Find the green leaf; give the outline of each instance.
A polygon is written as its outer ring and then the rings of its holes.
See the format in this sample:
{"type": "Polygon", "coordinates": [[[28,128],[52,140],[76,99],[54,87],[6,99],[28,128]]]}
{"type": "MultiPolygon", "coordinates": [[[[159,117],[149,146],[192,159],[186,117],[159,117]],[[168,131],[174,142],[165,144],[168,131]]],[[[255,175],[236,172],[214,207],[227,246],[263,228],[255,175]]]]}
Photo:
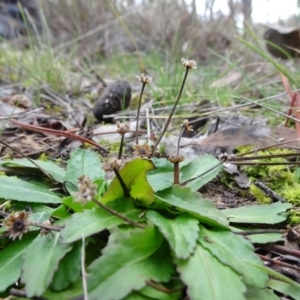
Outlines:
{"type": "Polygon", "coordinates": [[[50,219],[50,215],[49,212],[45,211],[41,212],[35,213],[29,215],[29,220],[30,220],[34,222],[42,223],[50,219]]]}
{"type": "Polygon", "coordinates": [[[0,251],[0,272],[1,276],[0,285],[0,292],[4,291],[18,280],[21,275],[21,270],[20,266],[22,265],[22,257],[28,246],[32,241],[36,235],[30,234],[26,234],[23,238],[12,243],[5,248],[0,251]]]}
{"type": "Polygon", "coordinates": [[[182,299],[182,291],[170,293],[163,292],[153,288],[151,286],[147,286],[140,290],[139,293],[140,295],[149,297],[149,299],[162,300],[171,300],[182,299]]]}
{"type": "Polygon", "coordinates": [[[292,204],[287,203],[275,202],[277,203],[259,205],[243,206],[243,207],[221,210],[227,217],[231,223],[251,223],[270,224],[274,224],[279,223],[285,221],[288,215],[287,209],[292,208],[292,204]]]}
{"type": "MultiPolygon", "coordinates": [[[[98,207],[92,210],[86,210],[82,213],[76,213],[72,215],[72,217],[65,222],[65,228],[60,232],[64,243],[70,243],[88,236],[92,235],[101,231],[109,227],[119,225],[124,223],[123,220],[109,213],[101,208],[98,207]]],[[[135,208],[130,198],[124,202],[124,199],[119,199],[110,203],[108,206],[113,209],[129,218],[134,220],[138,220],[138,215],[142,212],[135,208]]]]}
{"type": "Polygon", "coordinates": [[[59,263],[59,268],[55,273],[51,285],[51,290],[56,291],[60,291],[66,288],[75,282],[79,278],[81,267],[81,252],[82,242],[78,241],[80,242],[75,243],[72,250],[65,255],[59,263]]]}
{"type": "Polygon", "coordinates": [[[199,244],[193,255],[190,256],[188,260],[176,259],[174,260],[177,265],[177,269],[183,282],[187,285],[187,293],[190,299],[205,300],[227,300],[238,299],[240,300],[245,299],[244,294],[246,291],[246,286],[243,284],[242,279],[237,273],[227,266],[222,263],[213,255],[207,250],[200,245],[199,244]]]}
{"type": "Polygon", "coordinates": [[[180,180],[182,183],[188,180],[195,178],[197,178],[187,183],[186,186],[189,187],[193,191],[198,191],[201,187],[214,178],[219,174],[223,167],[219,160],[215,158],[215,157],[211,155],[206,154],[190,161],[189,163],[179,169],[182,173],[180,180]]]}
{"type": "Polygon", "coordinates": [[[69,208],[76,212],[83,212],[85,208],[86,209],[91,209],[95,207],[96,206],[94,202],[90,201],[83,205],[82,203],[78,202],[75,201],[74,197],[76,197],[75,195],[73,196],[68,196],[63,198],[62,200],[63,204],[64,204],[69,208]]]}
{"type": "Polygon", "coordinates": [[[24,256],[23,271],[21,279],[25,286],[26,293],[29,298],[35,296],[41,296],[45,291],[51,282],[54,273],[57,269],[60,261],[65,255],[68,252],[73,248],[70,245],[61,243],[58,233],[54,233],[54,237],[50,234],[37,236],[33,242],[29,246],[24,256]]]}
{"type": "MultiPolygon", "coordinates": [[[[184,161],[185,162],[180,163],[180,182],[184,182],[190,180],[185,186],[190,187],[192,191],[196,191],[200,189],[203,185],[210,181],[219,174],[220,170],[222,170],[222,164],[220,164],[220,161],[211,155],[204,155],[200,157],[192,160],[188,162],[184,161]],[[210,172],[209,170],[213,168],[210,172]]],[[[172,186],[174,181],[174,168],[173,164],[165,159],[153,159],[156,169],[149,172],[147,176],[149,182],[155,192],[163,190],[172,186]]]]}
{"type": "MultiPolygon", "coordinates": [[[[147,159],[138,158],[126,163],[126,164],[123,168],[118,171],[125,184],[130,193],[131,197],[144,203],[145,204],[151,204],[154,198],[154,193],[150,185],[147,181],[146,177],[146,173],[151,170],[154,169],[154,165],[152,161],[147,159]]],[[[118,198],[123,198],[124,194],[123,190],[118,179],[115,177],[111,183],[107,191],[104,195],[101,200],[102,203],[107,203],[114,200],[118,198]]]]}
{"type": "Polygon", "coordinates": [[[226,218],[221,211],[216,208],[213,202],[209,200],[202,197],[200,193],[196,192],[192,192],[189,188],[176,185],[163,191],[157,192],[156,196],[156,200],[169,204],[169,206],[177,209],[182,212],[187,212],[191,214],[195,217],[202,222],[215,226],[221,226],[226,227],[228,223],[226,218]]]}
{"type": "Polygon", "coordinates": [[[89,275],[87,279],[89,296],[89,300],[98,299],[101,294],[101,300],[119,299],[123,299],[133,290],[137,291],[145,287],[147,280],[153,280],[157,282],[168,281],[173,271],[173,268],[170,255],[168,255],[168,245],[163,242],[163,237],[156,228],[151,226],[143,230],[139,229],[123,230],[115,228],[109,239],[108,245],[103,249],[101,257],[93,262],[88,269],[89,275]]]}
{"type": "Polygon", "coordinates": [[[187,259],[194,251],[196,247],[197,243],[199,229],[198,224],[198,220],[191,216],[192,215],[184,214],[179,216],[174,219],[169,219],[162,216],[156,211],[148,211],[147,216],[152,223],[157,226],[169,243],[177,258],[187,259]]]}
{"type": "Polygon", "coordinates": [[[0,165],[11,168],[16,168],[20,169],[20,167],[24,167],[34,169],[36,169],[36,171],[40,172],[40,171],[35,164],[36,164],[44,170],[48,172],[55,180],[61,183],[64,181],[65,174],[65,170],[54,163],[40,160],[32,160],[36,163],[34,164],[30,161],[28,159],[22,158],[20,159],[16,159],[8,161],[0,161],[0,165]]]}
{"type": "Polygon", "coordinates": [[[66,205],[63,204],[57,207],[57,208],[53,210],[52,215],[52,217],[62,219],[68,218],[70,215],[70,214],[67,209],[66,205]]]}
{"type": "Polygon", "coordinates": [[[173,164],[166,159],[162,158],[152,158],[153,163],[154,162],[156,169],[152,170],[147,173],[147,179],[149,183],[155,192],[162,190],[163,190],[172,186],[174,181],[174,168],[173,164]]]}
{"type": "Polygon", "coordinates": [[[79,279],[75,283],[66,289],[60,292],[54,292],[49,289],[43,294],[43,297],[46,299],[64,300],[69,299],[74,299],[78,298],[79,299],[83,299],[83,298],[77,297],[83,294],[82,285],[82,281],[83,280],[79,279]]]}
{"type": "Polygon", "coordinates": [[[273,289],[276,291],[289,296],[296,300],[300,300],[300,290],[299,285],[293,285],[290,283],[288,283],[272,279],[268,281],[268,287],[273,289]]]}
{"type": "Polygon", "coordinates": [[[280,298],[275,295],[272,290],[266,289],[260,289],[255,287],[249,286],[247,288],[246,296],[245,294],[247,300],[256,300],[260,299],[267,300],[280,300],[280,298]]]}
{"type": "Polygon", "coordinates": [[[273,243],[281,241],[281,242],[284,241],[284,237],[283,234],[279,233],[265,233],[263,234],[258,234],[248,235],[247,237],[251,243],[262,244],[273,243]]]}
{"type": "MultiPolygon", "coordinates": [[[[49,215],[51,215],[54,210],[55,209],[41,203],[30,203],[30,209],[32,213],[46,213],[49,215]]],[[[15,201],[11,204],[11,209],[14,211],[28,210],[28,203],[24,202],[21,202],[15,201]]]]}
{"type": "Polygon", "coordinates": [[[77,191],[78,178],[84,175],[90,178],[92,182],[98,179],[105,179],[105,173],[102,168],[102,164],[97,154],[89,150],[78,149],[73,151],[67,165],[65,178],[67,190],[71,193],[77,191]]]}
{"type": "Polygon", "coordinates": [[[30,183],[14,177],[0,176],[0,198],[31,202],[50,203],[61,203],[61,199],[58,195],[46,188],[36,184],[30,183]]]}
{"type": "Polygon", "coordinates": [[[245,282],[259,288],[264,288],[268,278],[267,274],[256,267],[255,265],[259,265],[263,266],[263,264],[259,257],[254,253],[254,249],[251,243],[244,239],[243,237],[236,235],[229,231],[218,231],[208,230],[201,226],[200,228],[199,241],[203,247],[210,251],[219,261],[235,270],[235,271],[243,276],[245,282]]]}
{"type": "Polygon", "coordinates": [[[142,293],[136,292],[132,292],[132,293],[123,299],[124,300],[154,300],[154,299],[147,296],[140,294],[142,293]]]}

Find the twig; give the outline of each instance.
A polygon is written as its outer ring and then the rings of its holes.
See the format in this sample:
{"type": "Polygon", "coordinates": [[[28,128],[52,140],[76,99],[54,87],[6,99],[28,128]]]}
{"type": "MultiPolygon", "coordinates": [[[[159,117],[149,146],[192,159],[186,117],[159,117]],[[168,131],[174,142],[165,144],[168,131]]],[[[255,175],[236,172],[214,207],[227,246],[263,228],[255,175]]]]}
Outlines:
{"type": "Polygon", "coordinates": [[[282,162],[244,162],[240,161],[240,162],[231,161],[232,164],[237,165],[252,165],[261,166],[278,165],[299,165],[300,163],[300,161],[296,162],[288,162],[290,161],[282,162]]]}
{"type": "Polygon", "coordinates": [[[266,196],[270,197],[271,199],[275,201],[286,202],[285,200],[274,191],[267,186],[262,182],[261,181],[257,181],[253,184],[266,194],[266,196]]]}
{"type": "MultiPolygon", "coordinates": [[[[16,289],[15,288],[11,288],[10,290],[10,294],[13,296],[24,298],[28,299],[25,291],[16,289]]],[[[46,298],[42,297],[34,297],[30,299],[39,300],[46,300],[46,298]]]]}
{"type": "Polygon", "coordinates": [[[270,262],[275,265],[282,266],[280,267],[285,267],[299,271],[300,271],[300,267],[289,264],[278,260],[274,259],[258,254],[258,255],[262,260],[270,262]]]}
{"type": "Polygon", "coordinates": [[[76,140],[78,140],[82,142],[90,144],[98,148],[106,153],[110,152],[104,147],[93,141],[82,136],[59,130],[50,129],[32,125],[29,125],[18,121],[14,119],[11,119],[10,122],[14,124],[18,125],[26,129],[32,130],[38,132],[40,132],[44,134],[48,134],[56,136],[61,136],[76,140]]]}
{"type": "Polygon", "coordinates": [[[47,224],[39,223],[35,222],[31,222],[30,224],[31,226],[35,226],[41,228],[52,231],[55,231],[60,232],[63,228],[64,230],[64,226],[55,226],[47,224]]]}
{"type": "Polygon", "coordinates": [[[261,246],[261,247],[270,251],[271,251],[282,252],[280,253],[291,255],[300,258],[300,251],[295,249],[290,249],[286,247],[279,245],[264,245],[266,246],[261,246]]]}
{"type": "MultiPolygon", "coordinates": [[[[296,152],[294,153],[275,154],[268,155],[252,156],[248,157],[240,156],[233,156],[228,158],[229,163],[230,162],[239,161],[249,160],[264,159],[276,158],[291,157],[295,157],[300,156],[300,153],[298,152],[296,152]]],[[[258,151],[260,151],[259,149],[258,151]]]]}

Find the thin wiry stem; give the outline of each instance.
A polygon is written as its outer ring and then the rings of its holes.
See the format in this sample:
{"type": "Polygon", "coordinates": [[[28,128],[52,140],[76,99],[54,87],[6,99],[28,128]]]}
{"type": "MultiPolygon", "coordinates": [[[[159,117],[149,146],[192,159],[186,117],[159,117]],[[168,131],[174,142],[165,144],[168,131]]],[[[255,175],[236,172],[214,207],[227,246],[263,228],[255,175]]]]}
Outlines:
{"type": "Polygon", "coordinates": [[[48,224],[41,223],[35,222],[31,222],[30,226],[34,226],[44,229],[52,231],[55,231],[60,232],[63,228],[64,230],[64,226],[55,226],[48,224]]]}
{"type": "Polygon", "coordinates": [[[179,162],[174,162],[174,184],[180,184],[179,177],[179,162]]]}
{"type": "Polygon", "coordinates": [[[176,109],[178,103],[181,97],[186,80],[188,73],[190,68],[188,67],[186,67],[186,68],[182,84],[178,95],[174,105],[170,114],[168,118],[164,128],[160,136],[156,142],[153,148],[152,152],[153,154],[156,150],[164,135],[168,127],[174,113],[176,109]]]}
{"type": "Polygon", "coordinates": [[[118,168],[114,168],[113,170],[117,178],[118,179],[121,186],[123,190],[125,198],[126,197],[130,197],[130,194],[123,179],[120,174],[118,170],[116,169],[118,168]]]}
{"type": "Polygon", "coordinates": [[[143,225],[132,220],[112,209],[105,205],[96,199],[94,198],[93,197],[92,201],[104,210],[115,216],[129,224],[142,229],[145,227],[143,225]]]}
{"type": "Polygon", "coordinates": [[[210,168],[201,174],[195,177],[188,180],[187,180],[180,185],[184,185],[206,174],[213,170],[219,166],[223,164],[222,160],[221,162],[218,163],[214,166],[210,168]]]}
{"type": "Polygon", "coordinates": [[[124,140],[124,135],[125,134],[121,135],[121,140],[119,149],[118,158],[119,159],[123,158],[122,157],[123,148],[124,140]]]}
{"type": "Polygon", "coordinates": [[[85,268],[85,239],[83,233],[82,235],[82,241],[81,258],[81,270],[82,278],[83,294],[84,300],[88,300],[88,296],[87,281],[87,274],[85,268]]]}
{"type": "Polygon", "coordinates": [[[142,99],[142,98],[146,84],[146,82],[142,82],[142,86],[139,99],[137,112],[136,123],[137,121],[136,126],[136,130],[135,135],[136,141],[136,145],[138,145],[138,134],[139,122],[140,110],[142,99]]]}
{"type": "Polygon", "coordinates": [[[184,131],[185,131],[185,127],[183,126],[182,126],[179,136],[178,140],[177,149],[177,156],[179,156],[179,151],[181,138],[184,131]]]}

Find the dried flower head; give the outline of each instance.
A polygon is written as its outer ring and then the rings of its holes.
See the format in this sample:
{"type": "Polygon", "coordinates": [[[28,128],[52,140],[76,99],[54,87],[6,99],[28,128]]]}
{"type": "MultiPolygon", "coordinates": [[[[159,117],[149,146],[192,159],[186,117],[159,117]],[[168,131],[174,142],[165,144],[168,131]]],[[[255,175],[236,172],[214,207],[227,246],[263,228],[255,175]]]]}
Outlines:
{"type": "Polygon", "coordinates": [[[183,66],[184,66],[191,69],[195,69],[197,68],[197,64],[194,60],[190,60],[183,58],[181,60],[183,66]]]}
{"type": "Polygon", "coordinates": [[[123,135],[128,132],[130,128],[128,123],[124,122],[126,123],[122,123],[118,121],[116,123],[117,130],[115,131],[121,135],[123,135]]]}
{"type": "Polygon", "coordinates": [[[97,191],[97,189],[96,185],[92,184],[90,178],[84,175],[79,178],[78,187],[78,193],[76,194],[75,201],[80,202],[83,204],[86,204],[87,202],[92,200],[96,195],[97,191]]]}
{"type": "Polygon", "coordinates": [[[126,162],[122,159],[114,159],[110,161],[108,161],[103,165],[102,169],[106,171],[112,171],[116,169],[118,170],[119,169],[124,166],[124,162],[126,162]]]}
{"type": "Polygon", "coordinates": [[[193,127],[192,129],[193,126],[189,124],[189,122],[186,118],[183,122],[183,125],[182,125],[185,129],[187,131],[191,131],[189,132],[193,131],[193,127]]]}
{"type": "Polygon", "coordinates": [[[141,157],[150,157],[151,155],[151,150],[148,144],[144,144],[142,145],[136,145],[135,147],[135,151],[132,153],[136,156],[141,157]]]}
{"type": "Polygon", "coordinates": [[[177,163],[182,162],[185,158],[184,156],[180,155],[178,156],[170,156],[168,159],[169,161],[173,163],[177,163]]]}
{"type": "Polygon", "coordinates": [[[10,237],[13,241],[17,238],[21,239],[24,233],[27,233],[29,230],[29,226],[31,225],[31,221],[28,220],[28,213],[24,211],[20,211],[22,212],[13,213],[8,216],[4,221],[4,225],[7,226],[9,234],[9,239],[10,237]]]}
{"type": "Polygon", "coordinates": [[[145,84],[150,84],[152,82],[152,78],[148,76],[146,76],[143,74],[139,75],[141,76],[136,76],[137,79],[141,82],[145,84]]]}

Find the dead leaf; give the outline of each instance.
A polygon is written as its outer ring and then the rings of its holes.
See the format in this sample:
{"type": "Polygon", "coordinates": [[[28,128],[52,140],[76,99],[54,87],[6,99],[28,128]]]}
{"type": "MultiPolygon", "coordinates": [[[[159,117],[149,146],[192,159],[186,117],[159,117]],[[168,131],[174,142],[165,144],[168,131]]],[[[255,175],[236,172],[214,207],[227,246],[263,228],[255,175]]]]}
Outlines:
{"type": "Polygon", "coordinates": [[[11,106],[23,108],[27,109],[28,108],[32,107],[32,103],[30,99],[26,96],[22,94],[17,94],[9,97],[2,97],[0,100],[1,101],[11,106]]]}
{"type": "Polygon", "coordinates": [[[230,73],[229,73],[223,77],[213,82],[209,87],[212,88],[218,88],[231,86],[235,86],[239,81],[242,76],[241,73],[237,72],[232,72],[230,73]]]}
{"type": "MultiPolygon", "coordinates": [[[[261,147],[269,146],[275,144],[280,141],[281,142],[297,139],[297,135],[296,130],[283,127],[252,126],[243,126],[236,128],[229,128],[212,134],[200,141],[195,143],[184,144],[181,146],[194,145],[208,145],[222,147],[233,147],[249,145],[254,146],[263,146],[261,147]]],[[[297,142],[293,142],[291,143],[287,143],[281,146],[292,146],[297,147],[299,146],[297,142]]]]}

